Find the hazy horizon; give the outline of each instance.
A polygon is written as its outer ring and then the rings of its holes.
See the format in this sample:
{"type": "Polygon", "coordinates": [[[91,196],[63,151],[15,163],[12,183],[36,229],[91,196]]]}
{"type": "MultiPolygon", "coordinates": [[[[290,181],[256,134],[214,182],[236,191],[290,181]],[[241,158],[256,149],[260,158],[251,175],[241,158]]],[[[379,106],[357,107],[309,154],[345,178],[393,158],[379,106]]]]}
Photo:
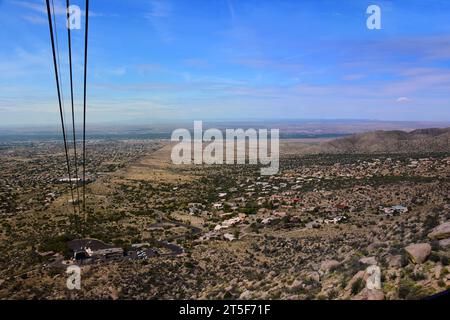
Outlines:
{"type": "MultiPolygon", "coordinates": [[[[297,139],[338,138],[346,135],[381,130],[387,131],[398,130],[409,132],[416,129],[433,128],[450,128],[450,121],[388,121],[369,119],[244,119],[235,120],[219,119],[202,121],[201,119],[189,119],[153,120],[139,119],[139,121],[133,121],[93,123],[87,123],[86,139],[95,139],[170,139],[174,129],[183,128],[193,131],[194,121],[201,120],[203,130],[216,127],[220,130],[242,128],[246,129],[251,128],[258,129],[263,128],[280,130],[280,139],[297,139]]],[[[61,140],[62,136],[60,124],[47,125],[43,124],[38,125],[31,124],[27,125],[20,125],[0,126],[0,142],[61,140]]],[[[71,123],[66,123],[66,134],[69,139],[73,138],[71,123]]],[[[82,132],[82,125],[78,123],[75,128],[77,132],[82,132]]]]}
{"type": "MultiPolygon", "coordinates": [[[[248,122],[269,123],[280,122],[293,123],[316,122],[368,122],[391,123],[419,123],[442,124],[450,124],[450,120],[398,120],[392,119],[358,118],[209,118],[203,119],[195,117],[197,118],[156,119],[134,119],[122,121],[109,120],[93,122],[90,122],[91,125],[97,125],[101,126],[106,125],[133,126],[151,125],[158,124],[191,123],[194,121],[202,121],[206,123],[231,123],[248,122]]],[[[30,127],[34,126],[39,127],[51,127],[53,126],[60,127],[60,123],[41,123],[37,124],[23,122],[22,123],[7,125],[0,124],[0,128],[11,127],[30,127]]],[[[75,126],[82,126],[81,122],[77,121],[75,126]]]]}

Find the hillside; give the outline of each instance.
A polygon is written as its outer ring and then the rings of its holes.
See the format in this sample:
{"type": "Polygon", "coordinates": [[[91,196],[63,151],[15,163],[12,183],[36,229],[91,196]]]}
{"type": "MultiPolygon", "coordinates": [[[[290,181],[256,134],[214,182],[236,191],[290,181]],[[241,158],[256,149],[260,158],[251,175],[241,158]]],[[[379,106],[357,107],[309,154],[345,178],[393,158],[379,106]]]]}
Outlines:
{"type": "Polygon", "coordinates": [[[403,153],[426,152],[450,152],[450,128],[429,128],[427,129],[419,129],[409,132],[394,130],[396,131],[377,131],[366,133],[358,134],[325,142],[315,146],[310,147],[308,151],[312,153],[403,153]]]}

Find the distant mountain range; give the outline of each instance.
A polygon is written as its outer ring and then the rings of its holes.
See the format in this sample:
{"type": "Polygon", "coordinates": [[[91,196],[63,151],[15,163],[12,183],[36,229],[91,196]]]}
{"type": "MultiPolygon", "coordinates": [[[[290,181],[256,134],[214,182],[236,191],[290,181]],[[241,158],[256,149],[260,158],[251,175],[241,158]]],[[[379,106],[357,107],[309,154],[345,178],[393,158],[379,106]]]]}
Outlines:
{"type": "Polygon", "coordinates": [[[316,153],[387,153],[440,152],[450,152],[450,128],[428,128],[426,129],[419,129],[408,132],[396,130],[390,131],[376,131],[365,133],[351,135],[346,137],[324,142],[310,147],[309,152],[316,153]]]}

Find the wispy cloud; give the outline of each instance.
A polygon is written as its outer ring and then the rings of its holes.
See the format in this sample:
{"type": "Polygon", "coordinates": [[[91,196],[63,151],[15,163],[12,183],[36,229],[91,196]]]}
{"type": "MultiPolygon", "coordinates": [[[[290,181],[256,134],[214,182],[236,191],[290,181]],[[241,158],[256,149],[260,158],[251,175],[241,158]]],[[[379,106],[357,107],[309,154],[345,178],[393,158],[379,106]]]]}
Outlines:
{"type": "Polygon", "coordinates": [[[232,0],[226,0],[227,2],[228,7],[230,15],[231,21],[234,22],[235,18],[235,11],[234,6],[232,2],[232,0]]]}
{"type": "Polygon", "coordinates": [[[22,15],[22,18],[32,24],[39,25],[46,25],[48,24],[48,20],[46,19],[41,15],[29,14],[24,14],[26,15],[22,15]]]}
{"type": "Polygon", "coordinates": [[[151,9],[147,14],[148,17],[163,18],[169,17],[171,15],[172,11],[172,6],[170,2],[166,0],[152,0],[151,2],[150,0],[151,8],[151,9]]]}
{"type": "Polygon", "coordinates": [[[173,39],[169,26],[168,21],[172,14],[172,9],[173,11],[172,5],[169,1],[165,0],[151,0],[150,3],[150,10],[145,13],[145,17],[151,24],[154,29],[158,34],[161,40],[165,42],[171,42],[173,39]]]}
{"type": "Polygon", "coordinates": [[[126,74],[127,70],[127,68],[125,67],[115,67],[107,70],[106,73],[112,75],[117,76],[121,76],[126,74]]]}
{"type": "MultiPolygon", "coordinates": [[[[38,15],[32,15],[28,14],[22,16],[24,19],[32,23],[41,23],[43,18],[47,22],[46,15],[47,17],[47,9],[44,1],[40,1],[36,2],[35,1],[15,0],[10,0],[10,3],[14,5],[19,6],[28,10],[32,12],[38,13],[38,15]]],[[[55,15],[66,16],[66,9],[65,2],[60,0],[56,0],[51,4],[51,9],[54,10],[55,15]]],[[[104,14],[96,12],[89,10],[89,17],[96,17],[103,16],[104,14]]],[[[80,10],[82,16],[85,16],[85,10],[81,8],[80,10]]]]}
{"type": "MultiPolygon", "coordinates": [[[[43,1],[37,2],[31,1],[27,1],[21,0],[23,1],[15,0],[11,0],[10,3],[30,10],[36,12],[44,14],[47,14],[46,6],[43,1]]],[[[55,10],[55,14],[66,14],[65,7],[64,7],[58,2],[57,1],[54,5],[55,10]]]]}
{"type": "Polygon", "coordinates": [[[27,50],[21,47],[17,47],[11,55],[1,57],[0,64],[0,73],[8,75],[9,78],[12,78],[35,74],[38,73],[47,73],[51,65],[51,61],[49,58],[51,54],[49,49],[45,49],[34,51],[27,50]]]}
{"type": "Polygon", "coordinates": [[[406,103],[412,101],[410,98],[406,97],[400,97],[396,99],[396,102],[401,103],[406,103]]]}
{"type": "MultiPolygon", "coordinates": [[[[156,112],[170,116],[176,112],[182,115],[229,115],[238,118],[241,114],[254,115],[315,117],[340,117],[347,116],[403,119],[402,117],[438,119],[449,117],[450,67],[450,36],[446,17],[450,5],[443,3],[431,11],[417,0],[404,5],[394,4],[381,31],[365,31],[364,10],[360,11],[352,4],[333,4],[316,1],[301,4],[296,1],[261,1],[215,0],[204,3],[181,0],[139,0],[127,1],[94,1],[92,9],[101,11],[105,18],[96,20],[89,33],[89,103],[98,118],[120,119],[123,114],[152,114],[156,112]],[[412,23],[419,15],[431,22],[418,26],[412,23]],[[116,13],[120,19],[107,19],[116,13]],[[403,9],[411,10],[412,16],[408,16],[403,9]],[[355,18],[360,13],[361,22],[355,18]]],[[[0,49],[0,108],[9,110],[20,120],[20,112],[31,112],[36,104],[35,115],[42,110],[56,111],[57,103],[48,28],[35,26],[48,24],[45,0],[1,0],[0,22],[6,39],[0,49]]],[[[83,33],[74,33],[73,42],[74,73],[78,102],[83,72],[83,33]]],[[[60,36],[61,77],[67,90],[68,76],[66,35],[60,36]]],[[[54,0],[58,26],[62,28],[65,17],[65,0],[54,0]]],[[[73,3],[83,7],[83,1],[73,3]]]]}

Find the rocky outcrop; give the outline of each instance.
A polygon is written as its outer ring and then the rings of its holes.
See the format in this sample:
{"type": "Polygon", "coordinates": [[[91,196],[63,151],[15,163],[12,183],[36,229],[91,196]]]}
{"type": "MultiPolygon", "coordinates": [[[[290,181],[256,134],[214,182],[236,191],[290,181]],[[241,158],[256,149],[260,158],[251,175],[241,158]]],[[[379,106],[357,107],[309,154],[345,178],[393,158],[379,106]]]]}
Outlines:
{"type": "Polygon", "coordinates": [[[350,298],[353,300],[384,300],[385,298],[383,291],[381,289],[381,283],[380,278],[373,278],[373,268],[380,270],[377,266],[372,265],[365,270],[361,270],[356,273],[348,283],[344,290],[344,295],[343,297],[347,299],[350,298]],[[352,292],[358,287],[357,292],[352,292]],[[357,285],[357,281],[361,283],[360,285],[357,285]],[[358,288],[360,286],[363,288],[358,288]],[[355,295],[352,297],[353,293],[355,295]]]}
{"type": "Polygon", "coordinates": [[[441,239],[450,238],[450,221],[448,221],[434,228],[428,235],[429,238],[432,239],[441,239]]]}
{"type": "Polygon", "coordinates": [[[413,263],[420,264],[426,261],[431,252],[431,248],[430,244],[426,243],[418,243],[416,244],[412,244],[406,247],[405,246],[405,250],[408,255],[410,259],[413,263]]]}

